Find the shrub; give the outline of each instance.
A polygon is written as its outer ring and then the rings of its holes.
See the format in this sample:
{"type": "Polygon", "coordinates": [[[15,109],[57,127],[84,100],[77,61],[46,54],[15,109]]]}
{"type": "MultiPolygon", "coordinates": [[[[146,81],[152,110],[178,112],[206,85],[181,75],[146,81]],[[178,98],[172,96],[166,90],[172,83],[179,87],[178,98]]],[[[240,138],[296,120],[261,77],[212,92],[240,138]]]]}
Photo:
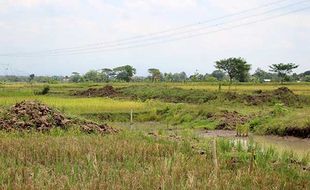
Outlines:
{"type": "Polygon", "coordinates": [[[277,103],[274,105],[273,112],[272,110],[273,115],[282,115],[287,111],[289,111],[283,106],[285,105],[281,103],[277,103]]]}
{"type": "Polygon", "coordinates": [[[37,95],[45,95],[49,93],[50,89],[51,88],[47,85],[45,86],[44,86],[42,90],[38,91],[35,91],[34,94],[37,95]]]}

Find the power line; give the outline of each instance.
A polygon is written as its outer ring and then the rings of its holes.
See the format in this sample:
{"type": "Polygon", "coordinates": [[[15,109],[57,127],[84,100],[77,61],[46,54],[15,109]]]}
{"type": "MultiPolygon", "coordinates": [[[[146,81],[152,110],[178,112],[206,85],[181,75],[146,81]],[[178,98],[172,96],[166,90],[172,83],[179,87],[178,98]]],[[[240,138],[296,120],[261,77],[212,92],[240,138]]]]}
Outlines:
{"type": "Polygon", "coordinates": [[[185,28],[192,27],[199,25],[201,25],[215,21],[220,20],[227,18],[236,16],[248,13],[249,12],[261,9],[267,7],[277,4],[285,2],[290,0],[281,0],[273,2],[267,4],[263,4],[263,5],[252,8],[239,12],[230,14],[215,18],[202,21],[198,22],[199,23],[189,24],[185,25],[174,28],[172,28],[156,32],[149,33],[147,34],[139,35],[128,38],[121,39],[112,41],[100,42],[101,43],[90,44],[82,46],[78,46],[69,48],[63,48],[57,49],[47,50],[48,52],[52,51],[52,52],[60,50],[77,49],[86,47],[90,47],[95,46],[107,44],[116,43],[127,41],[129,41],[141,38],[145,38],[150,36],[154,36],[160,34],[172,32],[181,30],[185,28]]]}
{"type": "MultiPolygon", "coordinates": [[[[77,50],[85,48],[89,48],[95,46],[100,46],[109,44],[113,44],[123,42],[130,41],[151,36],[155,36],[157,35],[181,30],[186,28],[193,27],[201,25],[215,21],[244,14],[248,13],[249,12],[257,10],[277,4],[285,2],[290,0],[280,0],[269,3],[263,4],[263,5],[252,8],[239,12],[230,14],[215,18],[202,21],[193,24],[189,24],[181,26],[160,31],[141,35],[134,36],[129,38],[119,39],[120,40],[109,41],[92,44],[67,48],[62,48],[33,52],[26,52],[22,54],[45,53],[57,53],[58,51],[69,50],[77,50]]],[[[6,54],[8,56],[13,54],[6,54]]]]}
{"type": "MultiPolygon", "coordinates": [[[[86,54],[97,53],[108,52],[113,51],[124,50],[141,47],[145,47],[153,45],[161,44],[171,42],[183,40],[201,36],[205,35],[210,34],[216,33],[233,29],[242,27],[243,26],[251,25],[254,24],[270,20],[292,14],[293,13],[300,12],[305,10],[310,9],[310,5],[309,7],[307,7],[299,9],[285,13],[278,15],[265,18],[237,25],[230,27],[220,29],[215,31],[207,32],[191,35],[185,36],[187,37],[182,37],[171,39],[165,41],[149,43],[145,44],[138,44],[134,46],[121,47],[117,48],[109,49],[84,52],[73,53],[69,54],[62,54],[65,55],[73,55],[86,54]]],[[[49,55],[52,56],[60,56],[58,55],[49,55]]]]}
{"type": "Polygon", "coordinates": [[[53,53],[53,55],[68,53],[76,53],[86,51],[99,49],[116,48],[120,46],[129,45],[133,45],[137,43],[152,41],[157,40],[165,40],[166,38],[170,38],[175,36],[187,34],[206,30],[207,29],[220,26],[238,21],[247,20],[254,17],[254,18],[260,16],[267,15],[276,11],[280,10],[303,3],[308,2],[308,0],[304,0],[296,3],[291,4],[266,11],[262,13],[252,15],[232,20],[231,20],[227,22],[218,23],[210,26],[201,27],[199,28],[186,30],[181,32],[173,33],[161,36],[158,36],[140,40],[137,40],[133,42],[118,43],[114,45],[102,46],[95,47],[91,48],[86,48],[82,49],[59,52],[53,53]]]}
{"type": "MultiPolygon", "coordinates": [[[[103,45],[95,47],[83,48],[76,49],[68,48],[63,48],[63,51],[45,51],[29,53],[9,54],[0,54],[0,56],[21,56],[25,57],[30,56],[46,55],[50,55],[54,56],[61,55],[70,55],[87,53],[92,52],[98,52],[94,50],[99,50],[99,52],[109,51],[113,48],[113,50],[139,46],[144,44],[149,41],[152,41],[146,45],[152,44],[156,44],[161,43],[166,41],[170,41],[175,40],[169,38],[181,35],[195,33],[193,32],[203,31],[209,28],[216,27],[229,23],[239,21],[246,20],[254,17],[266,15],[270,13],[303,3],[308,1],[299,1],[291,4],[269,10],[262,13],[252,15],[240,18],[235,19],[231,21],[220,23],[215,24],[210,26],[205,26],[198,28],[194,29],[190,29],[183,31],[180,29],[186,29],[194,26],[198,26],[204,23],[210,22],[214,20],[218,20],[229,16],[228,15],[211,20],[200,22],[195,24],[187,25],[173,29],[163,31],[159,32],[150,33],[149,37],[147,38],[148,35],[142,35],[139,37],[138,36],[131,38],[126,39],[128,42],[121,42],[126,40],[122,40],[114,41],[116,43],[113,45],[103,45]],[[154,36],[157,34],[168,33],[168,31],[176,31],[172,33],[160,36],[154,36]],[[133,40],[134,38],[142,38],[130,42],[129,39],[133,40]],[[160,41],[151,42],[155,40],[159,40],[160,41]],[[176,32],[180,30],[182,32],[176,32]],[[125,45],[128,46],[121,47],[125,45]]],[[[234,15],[238,15],[246,12],[250,12],[258,9],[287,1],[287,0],[282,1],[278,1],[260,6],[255,8],[249,9],[248,10],[233,14],[230,14],[230,16],[234,15]]],[[[198,34],[193,34],[189,36],[195,36],[198,34]]],[[[212,30],[211,33],[215,33],[212,30]]],[[[183,38],[182,36],[177,38],[183,38]]],[[[200,32],[198,35],[200,36],[200,32]]],[[[57,49],[60,50],[62,49],[57,49]]]]}
{"type": "MultiPolygon", "coordinates": [[[[27,54],[48,53],[56,53],[60,51],[70,50],[74,51],[87,49],[92,47],[99,48],[95,46],[105,46],[109,44],[113,44],[118,45],[122,42],[129,42],[133,40],[141,39],[149,37],[167,33],[175,31],[177,31],[188,28],[198,26],[215,21],[244,14],[267,7],[271,6],[288,1],[290,0],[280,0],[278,1],[277,1],[266,4],[252,8],[239,12],[226,15],[212,19],[207,20],[192,24],[185,25],[175,28],[173,28],[157,32],[155,32],[147,34],[135,36],[134,37],[117,40],[104,42],[93,44],[68,48],[64,48],[58,49],[49,50],[33,52],[17,53],[18,54],[23,54],[23,55],[27,54]]],[[[1,54],[2,56],[7,55],[5,56],[17,55],[15,54],[1,54]]]]}

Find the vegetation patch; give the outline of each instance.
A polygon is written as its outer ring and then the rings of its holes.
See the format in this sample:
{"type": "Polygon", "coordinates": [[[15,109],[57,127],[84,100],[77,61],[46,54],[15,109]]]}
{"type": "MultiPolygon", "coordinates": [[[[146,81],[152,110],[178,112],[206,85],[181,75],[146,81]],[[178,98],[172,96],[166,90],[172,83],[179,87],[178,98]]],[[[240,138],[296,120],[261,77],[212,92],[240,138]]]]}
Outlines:
{"type": "Polygon", "coordinates": [[[35,101],[23,101],[18,103],[8,110],[1,113],[0,122],[0,129],[9,131],[14,130],[27,130],[48,131],[53,128],[60,128],[65,129],[71,126],[79,126],[82,131],[89,133],[97,132],[100,133],[113,133],[118,131],[104,124],[99,125],[93,122],[83,121],[75,119],[71,119],[66,117],[60,112],[50,108],[45,105],[35,101]]]}

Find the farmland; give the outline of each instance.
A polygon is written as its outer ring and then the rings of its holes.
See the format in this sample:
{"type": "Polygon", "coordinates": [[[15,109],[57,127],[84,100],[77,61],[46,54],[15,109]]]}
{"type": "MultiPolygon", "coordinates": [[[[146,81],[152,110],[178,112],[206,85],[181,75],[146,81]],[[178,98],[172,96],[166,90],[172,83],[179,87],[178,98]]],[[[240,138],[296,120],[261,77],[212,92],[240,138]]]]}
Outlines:
{"type": "Polygon", "coordinates": [[[8,83],[0,85],[0,113],[2,117],[13,112],[8,111],[14,104],[24,101],[37,101],[61,113],[70,119],[75,118],[101,124],[108,124],[119,131],[113,134],[85,133],[73,125],[65,129],[56,128],[46,131],[26,130],[0,131],[0,169],[0,189],[21,189],[25,187],[32,189],[211,189],[272,189],[310,189],[310,162],[308,145],[310,134],[310,87],[309,83],[267,84],[237,84],[230,87],[224,83],[219,91],[218,83],[110,83],[115,93],[103,93],[106,84],[98,83],[81,83],[49,84],[50,91],[45,95],[36,94],[47,84],[8,83]],[[263,146],[252,139],[261,135],[274,135],[278,138],[299,138],[305,147],[302,155],[290,150],[263,146]],[[250,134],[250,137],[218,137],[205,135],[213,131],[223,130],[231,133],[250,134]]]}

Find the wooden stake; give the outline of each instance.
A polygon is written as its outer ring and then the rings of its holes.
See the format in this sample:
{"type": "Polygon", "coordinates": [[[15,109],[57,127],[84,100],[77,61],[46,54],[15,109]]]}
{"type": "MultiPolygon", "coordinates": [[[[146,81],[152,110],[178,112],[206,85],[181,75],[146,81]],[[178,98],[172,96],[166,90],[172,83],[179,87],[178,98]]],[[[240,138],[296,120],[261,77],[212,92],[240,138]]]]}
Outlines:
{"type": "Polygon", "coordinates": [[[218,166],[217,151],[217,145],[216,138],[214,138],[213,141],[213,146],[212,151],[213,151],[212,153],[213,157],[214,169],[215,177],[214,175],[216,184],[216,189],[219,189],[217,188],[218,186],[217,187],[218,179],[218,172],[219,168],[218,166]]]}
{"type": "Polygon", "coordinates": [[[130,117],[130,124],[133,124],[133,110],[131,108],[130,117]]]}
{"type": "Polygon", "coordinates": [[[255,149],[252,147],[250,159],[250,163],[249,172],[251,174],[254,168],[255,158],[255,149]]]}

